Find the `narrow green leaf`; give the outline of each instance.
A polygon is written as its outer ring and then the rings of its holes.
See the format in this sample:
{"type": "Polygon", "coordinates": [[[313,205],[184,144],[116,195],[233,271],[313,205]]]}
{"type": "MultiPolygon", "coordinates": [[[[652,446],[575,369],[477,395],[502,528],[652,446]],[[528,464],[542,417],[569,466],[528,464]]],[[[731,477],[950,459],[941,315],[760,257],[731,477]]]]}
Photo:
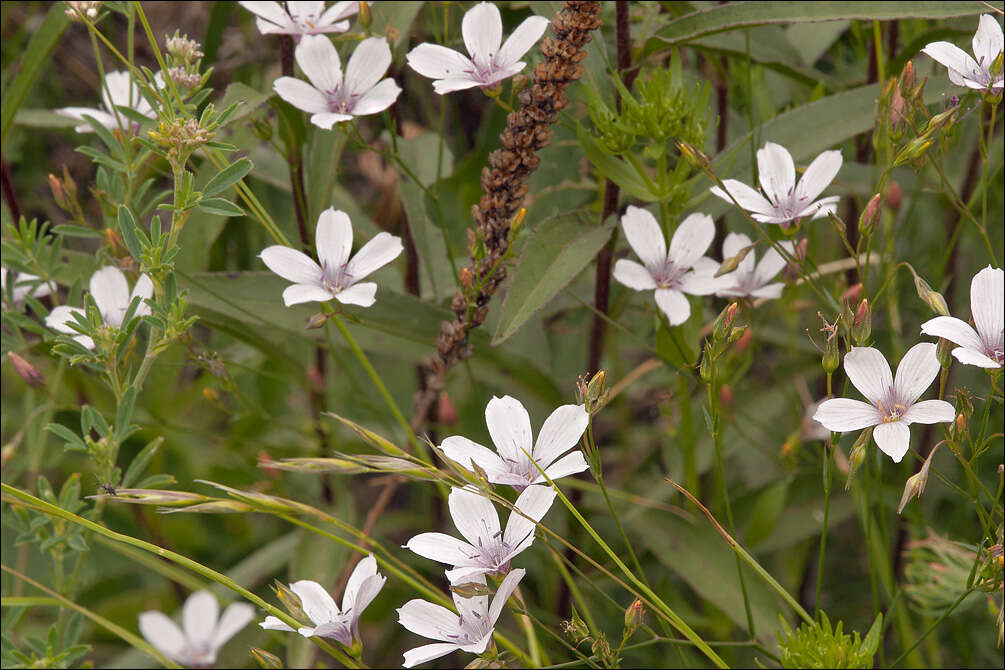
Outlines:
{"type": "Polygon", "coordinates": [[[129,208],[125,205],[120,205],[118,209],[117,219],[120,232],[124,243],[131,255],[137,262],[141,262],[142,250],[137,221],[129,208]]]}
{"type": "Polygon", "coordinates": [[[197,208],[207,213],[223,216],[243,216],[245,211],[235,204],[223,198],[208,198],[200,201],[197,208]]]}
{"type": "Polygon", "coordinates": [[[143,475],[151,460],[163,442],[165,437],[159,436],[150,442],[134,457],[126,471],[121,483],[122,488],[131,488],[139,478],[143,475]]]}
{"type": "Polygon", "coordinates": [[[246,176],[253,166],[252,162],[246,158],[242,158],[221,171],[209,180],[202,190],[205,198],[208,198],[221,193],[237,183],[246,176]]]}
{"type": "Polygon", "coordinates": [[[596,140],[580,125],[577,129],[579,140],[585,154],[591,162],[603,176],[610,179],[629,195],[647,202],[656,202],[660,198],[650,190],[631,166],[627,163],[604,151],[596,140]]]}

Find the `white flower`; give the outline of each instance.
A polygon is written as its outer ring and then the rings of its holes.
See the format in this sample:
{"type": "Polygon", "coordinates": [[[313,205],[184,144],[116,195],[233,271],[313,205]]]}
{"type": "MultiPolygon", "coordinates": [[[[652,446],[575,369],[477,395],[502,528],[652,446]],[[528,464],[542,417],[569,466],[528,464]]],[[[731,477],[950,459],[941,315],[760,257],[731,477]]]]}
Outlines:
{"type": "MultiPolygon", "coordinates": [[[[128,107],[145,116],[155,119],[156,115],[151,106],[141,94],[139,88],[132,80],[128,71],[114,71],[106,74],[101,92],[103,105],[101,109],[78,107],[69,107],[56,110],[56,114],[83,121],[85,116],[90,116],[101,125],[110,130],[121,128],[131,128],[134,124],[119,112],[115,107],[128,107]]],[[[92,127],[86,122],[74,128],[79,133],[93,132],[92,127]]]]}
{"type": "Polygon", "coordinates": [[[971,284],[971,311],[976,326],[976,330],[964,321],[953,317],[939,316],[924,323],[920,328],[924,334],[940,337],[960,345],[951,352],[961,363],[987,368],[1001,368],[1005,359],[1005,332],[1005,304],[1005,271],[989,266],[974,275],[971,284]]]}
{"type": "Polygon", "coordinates": [[[878,447],[896,462],[900,462],[909,448],[910,435],[908,426],[913,423],[929,424],[954,421],[955,411],[951,404],[941,400],[917,401],[939,373],[940,367],[936,353],[936,344],[920,342],[908,350],[899,364],[894,380],[884,355],[872,347],[855,347],[844,357],[844,369],[850,381],[866,398],[868,402],[845,398],[828,399],[820,404],[813,418],[830,431],[847,432],[874,426],[873,437],[878,447]]]}
{"type": "Polygon", "coordinates": [[[612,273],[620,283],[639,291],[655,289],[655,299],[658,306],[666,315],[672,327],[686,322],[690,315],[690,305],[684,294],[707,295],[714,293],[722,283],[713,277],[719,266],[717,262],[703,255],[714,238],[715,228],[713,219],[705,214],[695,213],[686,217],[673,234],[668,251],[660,227],[653,215],[641,208],[629,206],[621,221],[627,240],[643,264],[627,259],[618,260],[612,273]]]}
{"type": "Polygon", "coordinates": [[[523,70],[526,64],[520,60],[541,37],[550,23],[545,17],[534,16],[523,21],[506,41],[502,44],[502,19],[498,8],[493,4],[481,2],[466,12],[462,22],[462,35],[470,58],[456,51],[439,45],[424,43],[411,50],[406,57],[409,65],[421,75],[434,79],[435,93],[442,94],[474,87],[491,87],[523,70]]]}
{"type": "Polygon", "coordinates": [[[345,304],[352,304],[367,307],[374,303],[377,286],[374,282],[358,282],[395,258],[403,251],[402,239],[385,232],[379,233],[359,250],[353,258],[349,259],[352,248],[353,233],[350,219],[344,211],[329,208],[320,214],[316,232],[316,245],[320,266],[302,252],[280,245],[271,246],[263,250],[259,255],[268,267],[279,276],[295,283],[284,290],[283,297],[286,306],[315,301],[324,302],[334,298],[345,304]]]}
{"type": "Polygon", "coordinates": [[[927,44],[922,51],[947,68],[950,81],[956,85],[981,90],[991,89],[995,93],[1001,92],[1003,87],[1003,73],[999,72],[993,76],[990,71],[992,65],[1002,52],[1005,41],[1002,28],[992,15],[981,15],[978,28],[972,40],[972,46],[975,59],[954,44],[942,41],[927,44]]]}
{"type": "Polygon", "coordinates": [[[403,546],[424,557],[453,566],[446,574],[451,583],[467,581],[476,575],[505,573],[509,568],[510,560],[533,544],[535,526],[550,508],[556,495],[552,487],[528,486],[514,502],[515,511],[511,512],[505,531],[501,531],[497,513],[491,502],[473,491],[453,487],[448,499],[448,505],[455,525],[467,542],[442,533],[430,532],[414,536],[403,546]]]}
{"type": "MultiPolygon", "coordinates": [[[[13,287],[12,292],[13,304],[15,308],[20,306],[26,297],[38,298],[50,295],[52,291],[51,285],[47,283],[41,283],[38,276],[27,273],[15,273],[11,270],[10,275],[12,279],[13,287]]],[[[7,282],[8,270],[0,267],[0,292],[6,302],[7,296],[7,282]]]]}
{"type": "Polygon", "coordinates": [[[165,655],[184,666],[205,667],[214,664],[219,651],[225,643],[249,623],[254,618],[254,608],[249,604],[241,602],[234,603],[227,607],[220,618],[217,599],[207,591],[197,591],[186,600],[182,613],[182,628],[160,611],[147,611],[139,615],[139,628],[142,634],[151,644],[165,655]]]}
{"type": "MultiPolygon", "coordinates": [[[[133,316],[142,316],[151,314],[150,307],[142,301],[152,297],[154,288],[151,279],[146,275],[140,275],[131,293],[125,276],[117,267],[107,266],[95,272],[90,279],[89,289],[105,324],[110,327],[119,328],[129,306],[135,298],[139,297],[141,301],[135,311],[133,316]]],[[[74,313],[84,315],[84,309],[65,306],[56,306],[46,318],[46,325],[59,332],[75,335],[74,339],[88,349],[94,349],[94,340],[88,336],[79,334],[70,324],[75,323],[74,313]]]]}
{"type": "Polygon", "coordinates": [[[528,485],[545,482],[540,469],[552,480],[583,471],[589,467],[581,451],[577,450],[561,458],[560,456],[576,446],[588,425],[589,417],[583,405],[564,405],[556,409],[548,418],[542,427],[536,443],[533,442],[530,418],[524,406],[514,398],[506,395],[502,398],[492,397],[485,410],[486,423],[498,454],[462,436],[447,437],[440,446],[448,457],[471,471],[472,461],[485,472],[490,482],[509,485],[521,490],[528,485]]]}
{"type": "Polygon", "coordinates": [[[795,167],[790,153],[783,147],[769,141],[757,153],[759,180],[763,194],[737,180],[729,179],[723,181],[726,192],[717,186],[710,188],[713,194],[731,203],[730,195],[760,223],[777,224],[787,227],[808,216],[814,219],[821,218],[836,210],[839,197],[835,196],[813,201],[830,183],[837,174],[842,164],[841,151],[824,151],[810,164],[797,184],[795,167]]]}
{"type": "Polygon", "coordinates": [[[401,90],[392,78],[380,79],[388,69],[392,58],[390,48],[383,37],[373,37],[363,40],[356,48],[349,60],[344,76],[337,51],[329,39],[323,35],[304,36],[295,51],[296,62],[311,83],[292,77],[281,77],[274,82],[273,88],[281,98],[297,108],[312,114],[310,122],[329,131],[335,123],[348,121],[357,116],[375,114],[388,108],[395,102],[401,90]]]}
{"type": "Polygon", "coordinates": [[[350,1],[336,2],[326,10],[324,0],[315,1],[291,1],[284,3],[269,1],[240,1],[240,5],[256,15],[256,25],[262,34],[284,34],[296,36],[346,32],[349,28],[349,21],[345,19],[356,14],[359,10],[360,2],[350,1]]]}
{"type": "MultiPolygon", "coordinates": [[[[378,594],[387,580],[377,572],[377,563],[372,554],[359,562],[348,580],[345,588],[341,610],[323,586],[314,581],[302,580],[292,583],[289,588],[300,598],[302,609],[316,626],[299,628],[298,632],[305,637],[320,636],[334,639],[346,646],[351,646],[358,637],[358,622],[362,613],[378,594]]],[[[269,616],[259,624],[264,629],[294,632],[291,628],[276,617],[269,616]]]]}
{"type": "MultiPolygon", "coordinates": [[[[456,650],[477,654],[483,653],[491,641],[495,626],[504,606],[524,575],[526,570],[514,569],[501,582],[489,605],[489,596],[462,597],[455,592],[453,598],[458,614],[454,613],[442,606],[419,599],[413,599],[397,610],[400,624],[411,632],[429,638],[444,641],[418,647],[405,652],[403,666],[407,668],[441,657],[456,650]]],[[[475,576],[470,580],[480,584],[485,584],[484,576],[475,576]]]]}
{"type": "MultiPolygon", "coordinates": [[[[786,261],[774,247],[769,247],[761,261],[755,265],[756,258],[753,249],[748,253],[734,271],[719,277],[725,283],[716,294],[721,297],[739,297],[775,299],[781,296],[784,286],[782,282],[768,283],[786,266],[786,261]]],[[[742,249],[751,245],[751,240],[746,235],[738,233],[729,233],[723,243],[723,258],[730,258],[739,254],[742,249]]],[[[793,254],[794,246],[788,240],[779,243],[789,254],[793,254]]]]}

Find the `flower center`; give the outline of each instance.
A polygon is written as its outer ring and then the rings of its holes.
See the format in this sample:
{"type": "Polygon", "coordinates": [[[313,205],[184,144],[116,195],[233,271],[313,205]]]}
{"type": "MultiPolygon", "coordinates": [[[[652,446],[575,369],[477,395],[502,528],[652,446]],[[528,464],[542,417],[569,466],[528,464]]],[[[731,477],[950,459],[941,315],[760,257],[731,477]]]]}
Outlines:
{"type": "Polygon", "coordinates": [[[352,275],[347,272],[348,262],[335,269],[329,268],[326,263],[323,268],[323,272],[321,280],[321,285],[327,290],[334,294],[342,291],[349,287],[352,283],[352,275]]]}
{"type": "Polygon", "coordinates": [[[676,288],[680,283],[680,278],[688,269],[676,266],[671,258],[667,258],[661,267],[657,268],[651,272],[652,276],[658,287],[663,289],[676,288]]]}
{"type": "Polygon", "coordinates": [[[893,402],[891,407],[888,409],[884,409],[882,401],[878,402],[878,408],[883,418],[883,423],[891,423],[899,421],[906,413],[908,408],[904,405],[899,403],[893,402]]]}

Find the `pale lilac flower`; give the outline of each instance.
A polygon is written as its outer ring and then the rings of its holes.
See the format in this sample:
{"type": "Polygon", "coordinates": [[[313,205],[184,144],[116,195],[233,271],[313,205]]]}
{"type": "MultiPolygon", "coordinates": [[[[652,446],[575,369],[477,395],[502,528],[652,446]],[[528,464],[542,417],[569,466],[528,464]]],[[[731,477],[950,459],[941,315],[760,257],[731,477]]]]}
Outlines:
{"type": "MultiPolygon", "coordinates": [[[[770,299],[776,299],[781,296],[784,286],[782,282],[768,283],[786,266],[786,261],[774,247],[769,247],[760,262],[755,264],[756,258],[753,249],[748,253],[733,272],[720,276],[725,285],[715,294],[721,297],[740,297],[770,299]]],[[[728,258],[736,256],[746,247],[751,246],[751,240],[744,233],[729,233],[723,243],[723,257],[728,258]]],[[[778,243],[791,255],[794,250],[792,242],[785,241],[778,243]]]]}
{"type": "Polygon", "coordinates": [[[500,529],[499,517],[491,502],[477,493],[466,489],[453,488],[447,501],[454,523],[467,542],[442,533],[432,532],[415,535],[403,546],[424,557],[453,566],[446,574],[451,583],[467,581],[477,575],[506,573],[513,558],[533,544],[536,523],[549,511],[556,494],[552,487],[528,486],[517,498],[504,531],[500,529]]]}
{"type": "Polygon", "coordinates": [[[171,619],[161,612],[153,610],[139,615],[139,629],[143,636],[164,655],[186,667],[206,667],[215,663],[219,651],[224,644],[248,624],[254,618],[254,609],[250,604],[241,602],[234,603],[227,607],[220,617],[217,599],[207,591],[197,591],[188,598],[183,607],[181,628],[171,619]]]}
{"type": "MultiPolygon", "coordinates": [[[[138,297],[140,302],[133,316],[145,316],[151,313],[150,307],[143,301],[152,297],[154,288],[151,279],[145,274],[140,276],[131,292],[124,274],[117,267],[107,266],[95,272],[90,279],[89,289],[106,327],[119,328],[130,304],[138,297]]],[[[76,322],[74,314],[85,314],[84,309],[66,306],[56,306],[46,318],[46,325],[59,332],[74,335],[73,339],[88,349],[94,349],[94,342],[92,338],[81,334],[70,325],[76,322]]]]}
{"type": "MultiPolygon", "coordinates": [[[[38,276],[27,273],[17,273],[9,271],[13,285],[12,293],[13,307],[19,308],[27,297],[41,298],[50,295],[52,291],[51,285],[47,283],[41,283],[38,276]]],[[[8,270],[0,267],[0,293],[5,301],[7,297],[7,284],[8,270]]]]}
{"type": "MultiPolygon", "coordinates": [[[[398,609],[399,623],[408,630],[424,637],[443,641],[418,647],[405,652],[403,666],[407,668],[441,657],[456,650],[477,654],[485,652],[492,638],[495,625],[506,603],[525,574],[524,569],[513,569],[502,581],[489,604],[489,596],[460,597],[456,592],[452,593],[457,614],[440,605],[418,599],[411,600],[398,609]]],[[[484,575],[472,576],[471,581],[481,584],[485,584],[484,575]]]]}
{"type": "Polygon", "coordinates": [[[714,238],[715,228],[713,219],[705,214],[695,213],[687,216],[674,233],[668,250],[661,229],[653,215],[641,208],[629,206],[621,221],[628,242],[643,263],[622,259],[615,264],[613,275],[621,283],[637,291],[655,290],[655,299],[658,306],[666,315],[671,326],[679,325],[687,321],[691,312],[690,304],[684,294],[707,295],[714,293],[723,283],[713,277],[719,266],[717,262],[703,255],[714,238]]]}
{"type": "Polygon", "coordinates": [[[334,298],[343,303],[368,307],[374,304],[377,286],[374,282],[359,282],[365,277],[397,257],[403,250],[401,239],[386,232],[379,233],[366,244],[350,259],[353,237],[351,222],[346,212],[329,208],[320,215],[316,231],[316,247],[321,266],[304,253],[288,247],[276,245],[264,249],[259,255],[272,272],[295,284],[284,289],[283,299],[286,306],[307,302],[325,302],[334,298]]]}
{"type": "Polygon", "coordinates": [[[502,398],[492,397],[485,410],[486,423],[498,454],[481,445],[461,436],[447,437],[440,446],[448,457],[467,469],[472,470],[472,461],[485,472],[490,482],[509,485],[521,491],[529,485],[545,482],[541,469],[552,480],[583,471],[589,467],[581,451],[577,450],[561,458],[560,456],[576,446],[588,425],[589,417],[583,405],[564,405],[556,409],[548,418],[542,427],[536,443],[534,443],[529,415],[523,405],[514,398],[506,395],[502,398]]]}
{"type": "MultiPolygon", "coordinates": [[[[106,74],[101,92],[102,100],[102,108],[67,107],[55,110],[59,115],[83,121],[85,116],[90,116],[99,124],[110,130],[133,127],[133,122],[122,115],[115,107],[128,107],[149,118],[155,118],[156,114],[151,106],[141,94],[138,86],[133,81],[128,71],[114,71],[106,74]]],[[[92,126],[85,122],[75,127],[76,132],[83,133],[93,132],[92,126]]]]}
{"type": "Polygon", "coordinates": [[[974,275],[971,284],[971,310],[976,329],[960,319],[946,316],[939,316],[924,323],[921,327],[922,333],[946,339],[960,345],[951,352],[961,363],[987,368],[1001,368],[1005,359],[1005,332],[1005,271],[989,266],[974,275]]]}
{"type": "Polygon", "coordinates": [[[791,155],[784,147],[768,141],[757,153],[759,180],[763,194],[737,180],[729,179],[723,181],[726,191],[717,186],[710,188],[713,194],[731,203],[733,199],[758,222],[789,227],[805,217],[821,218],[836,210],[839,197],[833,196],[814,201],[836,176],[842,164],[841,151],[824,151],[810,164],[797,184],[795,166],[791,155]]]}
{"type": "MultiPolygon", "coordinates": [[[[334,639],[348,647],[358,640],[358,622],[362,613],[378,594],[386,582],[386,578],[378,573],[376,561],[372,554],[359,562],[347,581],[341,610],[324,587],[314,581],[302,580],[292,583],[289,588],[301,599],[301,607],[315,625],[314,627],[302,627],[297,631],[304,637],[325,637],[334,639]]],[[[258,625],[265,629],[293,632],[292,628],[274,616],[268,616],[258,625]]]]}
{"type": "Polygon", "coordinates": [[[349,60],[344,75],[338,54],[330,39],[321,35],[303,37],[295,52],[296,61],[310,83],[287,75],[274,81],[274,89],[281,98],[297,108],[312,114],[310,119],[313,124],[329,130],[337,123],[351,120],[355,117],[379,113],[392,105],[402,91],[392,78],[381,79],[391,64],[392,54],[384,37],[371,37],[359,43],[349,60]]]}
{"type": "Polygon", "coordinates": [[[256,25],[262,34],[284,34],[297,37],[305,35],[346,32],[350,28],[347,18],[356,14],[359,10],[360,2],[350,1],[336,2],[326,10],[324,0],[314,1],[290,1],[283,3],[271,1],[242,1],[238,3],[256,16],[256,25]]]}
{"type": "Polygon", "coordinates": [[[420,75],[433,79],[435,93],[442,94],[475,87],[491,87],[523,70],[527,63],[520,60],[543,35],[549,24],[547,19],[539,16],[529,17],[523,21],[506,41],[502,44],[502,19],[498,8],[493,4],[481,2],[466,12],[462,22],[462,34],[469,57],[456,51],[440,45],[424,43],[411,50],[406,56],[408,64],[420,75]]]}
{"type": "Polygon", "coordinates": [[[996,94],[1003,90],[1003,72],[992,75],[991,67],[1001,53],[1005,44],[1002,27],[993,16],[986,14],[980,17],[979,26],[972,40],[974,58],[952,43],[943,41],[929,43],[922,51],[947,68],[949,78],[953,84],[979,90],[990,90],[996,94]]]}
{"type": "Polygon", "coordinates": [[[850,381],[866,398],[868,402],[845,398],[829,399],[821,403],[813,418],[832,432],[847,432],[874,426],[873,437],[878,447],[896,462],[900,462],[909,449],[910,434],[908,426],[913,423],[931,424],[954,421],[955,411],[950,403],[940,400],[917,401],[939,373],[940,366],[936,353],[936,344],[920,342],[908,350],[899,364],[895,379],[891,374],[890,368],[883,354],[871,347],[855,347],[844,357],[844,369],[850,381]]]}

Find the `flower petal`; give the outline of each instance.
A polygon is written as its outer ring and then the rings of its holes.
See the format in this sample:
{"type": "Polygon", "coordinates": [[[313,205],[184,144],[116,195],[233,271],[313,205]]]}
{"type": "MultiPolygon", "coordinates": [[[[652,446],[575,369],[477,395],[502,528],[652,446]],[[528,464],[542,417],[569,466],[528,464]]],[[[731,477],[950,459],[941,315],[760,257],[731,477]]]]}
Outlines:
{"type": "Polygon", "coordinates": [[[493,3],[481,2],[466,12],[462,20],[462,35],[468,52],[475,63],[484,67],[488,67],[492,65],[499,50],[502,40],[502,19],[498,8],[493,3]]]}
{"type": "Polygon", "coordinates": [[[586,429],[589,422],[589,415],[586,411],[584,405],[574,405],[570,404],[558,407],[544,422],[533,450],[533,458],[542,469],[546,469],[555,459],[576,446],[586,429]]]}
{"type": "Polygon", "coordinates": [[[361,96],[352,107],[352,111],[355,116],[364,116],[378,113],[390,107],[397,99],[402,90],[392,78],[386,78],[378,83],[361,96]]]}
{"type": "Polygon", "coordinates": [[[282,295],[284,303],[287,307],[308,302],[326,302],[342,294],[333,295],[330,291],[316,284],[293,284],[285,289],[282,295]]]}
{"type": "Polygon", "coordinates": [[[113,266],[106,266],[95,272],[90,279],[89,288],[91,295],[94,299],[103,318],[110,325],[117,326],[121,325],[121,318],[130,302],[128,283],[123,273],[117,268],[113,266]]]}
{"type": "Polygon", "coordinates": [[[502,45],[495,59],[497,67],[503,67],[520,61],[527,52],[544,34],[550,23],[546,17],[534,16],[526,19],[518,26],[502,45]]]}
{"type": "Polygon", "coordinates": [[[499,585],[489,608],[489,621],[493,627],[496,623],[505,605],[509,598],[515,590],[526,573],[524,569],[517,568],[510,571],[499,585]]]}
{"type": "Polygon", "coordinates": [[[404,668],[411,668],[422,663],[439,658],[459,649],[458,645],[454,643],[434,643],[421,646],[404,652],[402,664],[404,668]]]}
{"type": "Polygon", "coordinates": [[[649,270],[662,269],[667,257],[666,247],[662,231],[659,224],[651,213],[641,208],[629,205],[620,221],[629,245],[649,270]]]}
{"type": "Polygon", "coordinates": [[[347,612],[354,608],[360,588],[360,587],[367,578],[378,575],[378,565],[372,553],[359,561],[348,579],[344,590],[343,597],[342,611],[347,612]]]}
{"type": "MultiPolygon", "coordinates": [[[[343,0],[335,3],[321,14],[319,24],[325,26],[329,26],[358,13],[360,5],[360,2],[348,0],[343,0]]],[[[341,28],[338,32],[343,32],[348,29],[348,24],[345,28],[341,28]]]]}
{"type": "Polygon", "coordinates": [[[468,78],[476,68],[469,58],[454,50],[435,44],[423,43],[411,50],[406,56],[407,64],[420,75],[433,79],[468,78]]]}
{"type": "Polygon", "coordinates": [[[842,165],[842,156],[840,151],[832,150],[821,153],[807,168],[800,179],[797,188],[797,196],[804,201],[812,201],[833,181],[842,165]]]}
{"type": "Polygon", "coordinates": [[[967,53],[952,43],[941,41],[927,44],[922,51],[940,64],[961,75],[970,75],[980,69],[975,60],[967,53]]]}
{"type": "Polygon", "coordinates": [[[46,317],[45,322],[48,327],[59,332],[74,335],[80,335],[78,331],[69,325],[77,322],[73,314],[85,315],[84,309],[66,306],[58,306],[53,308],[46,317]]]}
{"type": "Polygon", "coordinates": [[[874,406],[885,400],[893,386],[893,378],[888,364],[884,356],[877,349],[870,347],[852,347],[851,351],[844,357],[844,370],[850,381],[870,402],[874,406]]]}
{"type": "Polygon", "coordinates": [[[177,624],[160,611],[152,610],[140,614],[138,624],[141,634],[156,648],[167,656],[175,660],[185,653],[189,645],[183,633],[177,624]]]}
{"type": "Polygon", "coordinates": [[[472,556],[478,553],[475,547],[452,536],[436,532],[427,532],[415,536],[408,540],[404,547],[425,558],[454,566],[465,565],[469,563],[472,556]]]}
{"type": "Polygon", "coordinates": [[[381,232],[363,246],[348,263],[346,271],[351,277],[354,283],[364,278],[379,268],[395,259],[403,250],[402,239],[389,233],[381,232]]]}
{"type": "Polygon", "coordinates": [[[792,156],[783,146],[768,141],[763,148],[757,151],[757,159],[760,185],[769,200],[774,202],[787,201],[794,192],[796,175],[792,156]]]}
{"type": "Polygon", "coordinates": [[[340,59],[334,45],[328,37],[321,35],[304,35],[296,48],[295,54],[297,63],[311,84],[319,91],[323,93],[335,92],[343,83],[342,67],[340,59]]]}
{"type": "Polygon", "coordinates": [[[289,15],[278,2],[264,1],[252,1],[242,0],[238,4],[262,19],[280,27],[287,28],[294,27],[289,15]]]}
{"type": "Polygon", "coordinates": [[[473,77],[453,77],[448,79],[436,80],[433,85],[434,90],[437,94],[442,95],[455,91],[468,89],[483,85],[483,82],[473,77]]]}
{"type": "Polygon", "coordinates": [[[412,599],[396,610],[399,616],[399,624],[411,632],[428,638],[447,641],[455,638],[460,631],[460,623],[457,614],[440,605],[419,599],[412,599]]]}
{"type": "Polygon", "coordinates": [[[391,63],[392,57],[390,48],[385,38],[381,37],[371,37],[362,41],[353,52],[346,67],[345,79],[346,99],[349,100],[363,95],[372,89],[383,77],[391,63]]]}
{"type": "Polygon", "coordinates": [[[697,260],[692,270],[684,274],[680,279],[679,288],[682,292],[697,296],[710,295],[732,284],[736,277],[729,275],[718,277],[713,276],[721,265],[711,258],[703,257],[697,260]]]}
{"type": "Polygon", "coordinates": [[[894,383],[894,390],[897,401],[909,407],[924,393],[938,375],[941,367],[938,360],[935,344],[926,342],[914,345],[905,354],[898,366],[894,383]]]}
{"type": "Polygon", "coordinates": [[[485,413],[487,428],[501,458],[512,463],[520,463],[526,460],[522,450],[532,451],[533,441],[529,415],[523,405],[513,397],[505,396],[501,398],[493,397],[487,405],[485,413]]]}
{"type": "Polygon", "coordinates": [[[878,424],[873,432],[873,437],[879,449],[889,456],[896,463],[900,462],[909,449],[910,441],[910,432],[907,424],[902,421],[878,424]]]}
{"type": "Polygon", "coordinates": [[[346,114],[331,112],[313,114],[310,118],[312,124],[326,130],[331,130],[336,123],[351,121],[354,117],[350,114],[346,114]]]}
{"type": "MultiPolygon", "coordinates": [[[[115,117],[103,111],[91,108],[77,107],[67,107],[55,110],[56,114],[69,118],[77,119],[81,121],[85,121],[85,116],[90,116],[98,123],[105,128],[114,129],[119,126],[115,117]]],[[[75,131],[79,133],[86,133],[93,132],[92,128],[89,124],[85,123],[75,127],[75,131]]]]}
{"type": "Polygon", "coordinates": [[[200,648],[205,648],[209,646],[216,628],[219,614],[219,605],[216,597],[207,591],[201,590],[190,595],[183,606],[182,616],[184,633],[191,645],[200,648]]]}
{"type": "Polygon", "coordinates": [[[818,407],[812,418],[831,432],[847,432],[862,429],[882,422],[882,418],[876,407],[861,401],[845,398],[834,398],[823,401],[818,407]]]}
{"type": "Polygon", "coordinates": [[[521,552],[533,543],[536,522],[540,521],[550,508],[556,496],[556,491],[549,486],[534,485],[526,488],[518,497],[514,504],[515,509],[510,515],[503,536],[503,542],[511,548],[508,557],[513,557],[521,552]]]}
{"type": "Polygon", "coordinates": [[[302,252],[280,245],[273,245],[263,250],[259,256],[270,270],[284,279],[299,284],[314,284],[320,286],[322,271],[320,266],[302,252]]]}
{"type": "MultiPolygon", "coordinates": [[[[754,273],[755,283],[762,286],[775,277],[785,266],[787,262],[783,256],[773,247],[769,247],[760,261],[756,266],[754,273]]],[[[794,244],[790,241],[783,241],[778,244],[791,256],[794,252],[794,244]]]]}
{"type": "Polygon", "coordinates": [[[634,261],[626,259],[619,259],[615,264],[613,272],[614,278],[623,285],[638,291],[655,289],[657,285],[648,269],[642,265],[634,261]]]}
{"type": "Polygon", "coordinates": [[[988,14],[980,16],[979,26],[972,40],[973,53],[982,70],[988,71],[991,65],[1005,47],[1005,37],[1003,37],[1003,29],[994,17],[988,14]]]}
{"type": "Polygon", "coordinates": [[[785,284],[780,282],[765,285],[750,292],[750,297],[757,299],[763,299],[767,300],[780,298],[784,290],[785,284]]]}
{"type": "Polygon", "coordinates": [[[151,314],[150,306],[142,301],[152,299],[154,288],[151,278],[147,275],[143,273],[138,279],[130,295],[130,303],[134,298],[140,297],[141,301],[134,313],[135,316],[143,316],[151,314]]]}
{"type": "Polygon", "coordinates": [[[913,404],[903,416],[901,420],[908,424],[916,423],[929,424],[948,422],[952,422],[956,417],[955,409],[952,404],[942,400],[928,400],[913,404]]]}
{"type": "Polygon", "coordinates": [[[725,190],[717,186],[710,188],[712,194],[731,203],[735,199],[739,206],[745,210],[766,215],[774,214],[776,209],[763,195],[751,187],[735,179],[725,179],[723,183],[725,190]]]}
{"type": "Polygon", "coordinates": [[[440,447],[446,456],[468,470],[473,470],[471,466],[472,461],[484,470],[490,481],[495,482],[498,475],[509,470],[500,457],[489,449],[462,436],[452,436],[443,440],[440,447]]]}
{"type": "Polygon", "coordinates": [[[1003,367],[1002,365],[984,354],[968,349],[959,347],[952,350],[952,355],[960,362],[967,365],[973,365],[984,368],[990,369],[1003,367]]]}
{"type": "Polygon", "coordinates": [[[273,84],[273,88],[281,98],[295,107],[303,111],[314,114],[327,113],[328,109],[327,100],[323,93],[305,81],[293,77],[285,76],[277,79],[273,84]]]}
{"type": "Polygon", "coordinates": [[[266,617],[266,619],[258,624],[262,628],[268,630],[276,630],[288,632],[296,632],[295,630],[276,617],[271,615],[266,617]]]}
{"type": "Polygon", "coordinates": [[[339,616],[340,612],[333,598],[323,586],[313,580],[301,580],[291,583],[290,588],[301,600],[301,606],[311,621],[317,625],[332,622],[339,616]]]}
{"type": "Polygon", "coordinates": [[[811,203],[799,212],[795,218],[811,217],[813,219],[821,218],[826,216],[830,213],[836,213],[837,205],[840,200],[840,196],[831,196],[811,203]]]}
{"type": "Polygon", "coordinates": [[[970,325],[954,317],[940,316],[929,320],[922,324],[921,333],[946,339],[962,347],[983,353],[983,344],[979,335],[970,325]]]}
{"type": "Polygon", "coordinates": [[[448,505],[454,524],[463,537],[475,547],[488,547],[497,543],[500,529],[498,515],[492,503],[480,494],[460,488],[453,488],[448,498],[448,505]]]}
{"type": "Polygon", "coordinates": [[[690,268],[705,254],[715,235],[715,224],[713,218],[703,213],[693,213],[685,218],[673,234],[669,249],[669,258],[678,268],[690,268]]]}
{"type": "Polygon", "coordinates": [[[673,326],[679,325],[687,321],[690,316],[691,309],[688,301],[682,292],[674,289],[657,289],[655,292],[655,300],[659,308],[666,316],[670,325],[673,326]]]}
{"type": "MultiPolygon", "coordinates": [[[[545,469],[545,474],[552,480],[587,470],[589,466],[582,451],[577,449],[553,462],[550,466],[545,469]]],[[[534,483],[542,483],[547,481],[539,475],[534,483]]]]}
{"type": "Polygon", "coordinates": [[[256,612],[250,604],[242,602],[235,602],[228,606],[224,611],[213,633],[211,646],[218,651],[224,644],[252,621],[256,612]]]}
{"type": "Polygon", "coordinates": [[[999,348],[1003,341],[1003,327],[1005,327],[1005,271],[993,268],[989,265],[974,276],[971,283],[971,308],[974,321],[981,338],[985,344],[996,344],[999,348]]]}
{"type": "Polygon", "coordinates": [[[386,577],[378,574],[367,577],[360,585],[355,598],[352,608],[343,613],[351,615],[352,634],[355,638],[358,633],[358,620],[360,616],[379,593],[386,582],[386,577]]]}
{"type": "Polygon", "coordinates": [[[347,263],[352,249],[353,232],[350,218],[344,211],[328,208],[319,216],[316,232],[316,249],[322,268],[332,272],[337,272],[347,263]]]}

